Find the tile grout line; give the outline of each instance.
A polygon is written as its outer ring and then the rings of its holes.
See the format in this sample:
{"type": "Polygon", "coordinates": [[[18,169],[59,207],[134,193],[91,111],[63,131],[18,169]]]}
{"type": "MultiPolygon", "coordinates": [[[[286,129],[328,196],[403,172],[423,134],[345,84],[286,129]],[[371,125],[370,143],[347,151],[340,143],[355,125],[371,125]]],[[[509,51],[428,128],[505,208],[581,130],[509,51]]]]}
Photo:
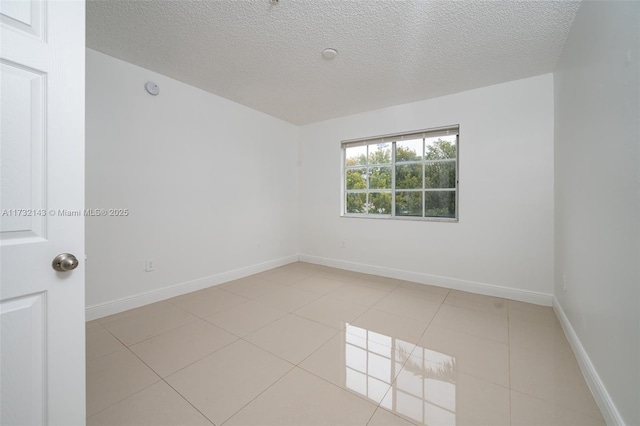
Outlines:
{"type": "MultiPolygon", "coordinates": [[[[249,405],[263,394],[281,380],[293,371],[296,367],[295,365],[287,361],[286,362],[292,365],[292,368],[287,371],[287,372],[277,379],[245,404],[221,423],[219,426],[223,425],[237,415],[249,405]]],[[[257,347],[261,350],[262,348],[257,347]]]]}
{"type": "MultiPolygon", "coordinates": [[[[321,347],[325,345],[329,341],[342,332],[342,330],[339,330],[328,339],[315,349],[306,357],[297,363],[294,363],[272,352],[267,349],[260,346],[250,341],[243,338],[239,339],[249,344],[276,357],[281,360],[293,365],[295,367],[296,367],[314,353],[321,347]]],[[[332,329],[335,330],[337,329],[332,329]]]]}
{"type": "MultiPolygon", "coordinates": [[[[296,367],[309,374],[340,390],[355,396],[372,405],[374,405],[374,410],[364,426],[368,425],[378,409],[384,397],[377,404],[363,395],[350,391],[339,386],[320,376],[315,373],[308,370],[301,366],[301,364],[313,355],[319,350],[326,345],[334,338],[342,332],[348,333],[345,327],[309,354],[294,367],[296,367]]],[[[376,301],[368,307],[359,315],[349,323],[353,323],[370,311],[375,308],[373,307],[399,286],[397,284],[393,289],[389,290],[383,297],[376,301]]],[[[342,286],[324,295],[328,296],[335,291],[345,286],[342,286]]],[[[373,290],[379,290],[378,288],[374,288],[362,286],[373,290]]],[[[395,376],[391,383],[395,382],[397,375],[395,376]]],[[[346,284],[359,285],[351,282],[346,284]]],[[[340,301],[344,299],[336,299],[340,301]]],[[[404,364],[408,361],[408,357],[404,364]]],[[[394,350],[394,347],[389,349],[394,350]]],[[[389,390],[391,390],[391,384],[389,390]]],[[[346,301],[351,303],[350,301],[346,301]]],[[[424,333],[426,331],[426,327],[424,333]]]]}
{"type": "MultiPolygon", "coordinates": [[[[391,382],[389,388],[378,404],[376,410],[381,409],[387,411],[384,407],[380,406],[386,397],[388,393],[393,391],[393,387],[396,382],[398,377],[413,353],[416,347],[418,347],[418,343],[415,343],[411,353],[404,362],[391,382]]],[[[432,322],[435,317],[444,303],[444,298],[443,301],[439,304],[438,308],[431,319],[427,324],[423,332],[418,340],[418,342],[423,338],[432,322]]],[[[408,421],[404,416],[391,413],[402,419],[408,421]]],[[[370,422],[373,417],[373,414],[369,421],[370,422]]],[[[411,420],[410,423],[414,424],[411,420]]],[[[447,294],[448,295],[450,291],[448,291],[447,294]]],[[[375,410],[374,413],[375,416],[375,410]]]]}
{"type": "MultiPolygon", "coordinates": [[[[214,425],[217,425],[203,413],[179,392],[172,386],[159,374],[149,365],[134,352],[128,347],[126,348],[137,358],[148,368],[161,379],[159,380],[166,384],[172,389],[184,400],[198,412],[214,425]]],[[[134,395],[130,395],[129,397],[125,398],[126,399],[134,395]]],[[[145,389],[151,386],[146,386],[145,389]]],[[[118,402],[124,401],[124,399],[120,401],[118,402]]],[[[224,347],[229,346],[228,344],[224,347]]],[[[155,385],[158,381],[154,383],[155,385]]],[[[216,352],[218,351],[213,351],[216,352]]]]}
{"type": "MultiPolygon", "coordinates": [[[[192,323],[199,319],[236,337],[237,339],[207,354],[195,361],[168,375],[168,377],[241,340],[293,366],[285,373],[221,423],[226,423],[273,386],[297,368],[327,383],[340,390],[345,391],[375,406],[373,412],[365,424],[369,424],[379,408],[406,421],[404,417],[388,410],[381,405],[388,393],[393,390],[393,385],[398,381],[398,376],[404,368],[418,345],[414,343],[411,353],[404,362],[391,382],[388,390],[377,404],[372,400],[363,395],[348,390],[327,380],[302,367],[301,364],[330,342],[334,338],[341,333],[346,332],[345,328],[340,329],[328,339],[297,363],[293,363],[245,339],[248,336],[260,330],[289,315],[309,321],[336,330],[336,328],[312,319],[303,317],[295,313],[295,312],[340,289],[349,284],[373,290],[382,290],[386,293],[383,297],[368,305],[362,313],[353,319],[350,323],[356,322],[359,318],[372,311],[376,311],[375,307],[379,302],[402,286],[398,284],[386,292],[378,287],[371,287],[361,284],[355,284],[356,278],[351,281],[344,281],[323,276],[322,272],[315,271],[314,273],[304,272],[295,269],[291,271],[284,270],[283,272],[292,272],[298,275],[308,275],[308,276],[295,280],[288,284],[281,284],[277,281],[272,281],[264,278],[263,281],[284,286],[286,288],[295,288],[299,290],[310,291],[294,286],[300,282],[315,277],[321,277],[344,283],[344,285],[301,305],[292,311],[284,311],[285,315],[268,322],[245,336],[241,336],[215,324],[210,322],[203,316],[197,315],[171,302],[167,302],[169,305],[196,317],[187,323],[169,329],[128,346],[97,319],[97,325],[105,330],[156,375],[159,380],[108,406],[91,416],[92,417],[137,394],[162,381],[177,393],[184,400],[206,419],[216,424],[199,410],[188,400],[143,360],[131,350],[130,346],[133,346],[192,323]]],[[[512,389],[512,371],[511,352],[512,346],[510,328],[512,320],[509,299],[504,299],[507,303],[507,337],[508,375],[507,388],[509,392],[509,422],[512,423],[512,392],[517,392],[545,403],[596,419],[592,414],[581,411],[543,399],[534,395],[512,389]]],[[[449,289],[433,315],[426,324],[425,328],[419,338],[418,342],[422,339],[433,324],[434,320],[444,305],[451,306],[478,313],[487,314],[504,318],[504,316],[489,312],[464,306],[460,306],[446,302],[447,298],[451,295],[453,290],[449,289]]],[[[242,297],[246,300],[239,304],[207,315],[209,316],[235,308],[247,302],[252,301],[259,303],[255,299],[249,298],[225,289],[219,288],[230,294],[242,297]]],[[[504,344],[502,342],[462,331],[455,331],[499,344],[504,344]]],[[[407,317],[390,312],[382,311],[388,314],[417,321],[415,318],[407,317]]],[[[463,373],[478,379],[492,383],[488,380],[468,373],[463,373]]],[[[93,359],[91,361],[100,359],[123,349],[112,352],[93,359]]],[[[551,327],[545,323],[539,324],[535,321],[527,321],[525,322],[551,327]]],[[[318,294],[312,291],[310,293],[318,294]]],[[[502,386],[495,383],[496,386],[502,386]]],[[[129,317],[120,319],[124,320],[129,317]]],[[[218,286],[210,286],[214,288],[218,286]]]]}
{"type": "MultiPolygon", "coordinates": [[[[211,352],[184,366],[179,369],[168,374],[165,376],[167,377],[171,376],[193,365],[214,354],[220,351],[241,340],[242,339],[238,338],[233,341],[211,352]]],[[[150,366],[145,362],[145,365],[146,365],[157,374],[164,380],[165,379],[150,366]]],[[[144,362],[144,361],[142,359],[140,360],[144,362]]]]}
{"type": "MultiPolygon", "coordinates": [[[[101,324],[101,327],[119,343],[123,346],[123,347],[116,350],[92,359],[91,360],[85,359],[85,366],[88,362],[92,362],[96,360],[101,359],[109,355],[111,355],[128,347],[110,331],[103,326],[101,324]]],[[[85,343],[86,341],[86,329],[85,331],[85,343]]],[[[86,348],[85,350],[85,357],[86,359],[86,348]]]]}
{"type": "Polygon", "coordinates": [[[95,413],[91,415],[86,417],[87,420],[92,417],[93,417],[126,400],[130,398],[159,383],[159,382],[163,381],[161,377],[160,380],[158,380],[148,385],[129,395],[115,402],[95,413]]]}
{"type": "MultiPolygon", "coordinates": [[[[128,345],[119,338],[109,329],[103,325],[104,328],[112,334],[114,338],[115,338],[128,348],[129,347],[143,342],[160,335],[187,325],[192,323],[198,320],[204,319],[197,315],[190,312],[178,306],[177,306],[170,302],[167,302],[173,307],[188,314],[189,315],[195,318],[183,324],[180,324],[176,326],[171,327],[163,331],[152,336],[147,337],[139,341],[137,341],[128,345]]],[[[121,320],[128,319],[130,317],[126,317],[121,320]]]]}
{"type": "Polygon", "coordinates": [[[494,313],[484,311],[464,306],[461,306],[449,303],[444,303],[443,301],[443,305],[444,305],[473,312],[479,314],[489,315],[490,316],[500,318],[508,318],[508,315],[502,315],[494,313]]]}
{"type": "MultiPolygon", "coordinates": [[[[174,330],[192,323],[199,319],[208,323],[216,327],[221,328],[214,324],[210,323],[204,318],[189,311],[174,303],[166,301],[167,303],[173,307],[178,309],[184,312],[194,316],[196,318],[187,323],[171,328],[141,341],[133,343],[130,345],[126,344],[108,329],[105,325],[98,321],[98,325],[103,328],[117,340],[127,350],[137,359],[141,362],[152,372],[160,379],[124,398],[119,400],[108,406],[98,412],[91,415],[91,418],[101,412],[102,412],[131,397],[156,384],[161,381],[168,385],[172,389],[184,400],[198,412],[202,415],[209,421],[213,424],[216,425],[212,420],[194,406],[194,405],[172,386],[149,365],[134,352],[133,353],[132,349],[129,347],[137,344],[151,339],[158,336],[174,330]]],[[[294,364],[287,360],[261,347],[256,345],[233,333],[229,332],[231,334],[239,338],[236,340],[210,353],[195,361],[175,372],[172,372],[169,376],[174,374],[182,370],[223,349],[240,340],[252,345],[268,353],[289,364],[293,365],[293,368],[291,369],[277,380],[275,381],[261,392],[254,398],[246,404],[235,413],[224,421],[222,425],[232,417],[239,413],[245,407],[280,380],[287,375],[297,367],[306,372],[315,376],[318,377],[314,374],[309,372],[301,367],[298,367],[306,358],[317,351],[321,347],[325,345],[326,343],[337,335],[343,331],[339,330],[335,334],[331,336],[328,340],[315,349],[306,357],[297,364],[294,364]]],[[[321,296],[297,308],[297,310],[317,300],[323,296],[321,296]]],[[[321,379],[339,389],[345,391],[342,388],[319,377],[321,379]]],[[[109,353],[95,359],[99,359],[106,356],[122,350],[123,349],[119,350],[109,353]]],[[[265,327],[270,324],[284,317],[284,316],[279,318],[260,328],[260,329],[265,327]]],[[[239,304],[226,309],[221,310],[220,312],[238,306],[239,304]]],[[[245,303],[253,299],[246,298],[247,300],[241,303],[245,303]]],[[[217,286],[212,286],[207,289],[215,288],[217,286]]],[[[210,314],[206,316],[213,315],[219,312],[217,312],[210,314]]],[[[291,312],[287,312],[287,314],[291,314],[297,316],[291,312]]],[[[234,294],[235,293],[227,291],[225,292],[234,294]]],[[[126,317],[121,319],[124,320],[129,317],[126,317]]],[[[362,316],[366,311],[359,315],[362,316]]],[[[254,330],[251,334],[258,330],[254,330]]],[[[325,326],[325,324],[320,324],[325,326]]],[[[87,420],[89,417],[87,415],[87,420]]],[[[228,331],[223,329],[221,330],[228,331]]],[[[310,277],[306,277],[305,279],[310,277]]],[[[306,319],[312,321],[312,320],[306,319]]],[[[375,408],[374,411],[375,414],[375,408]]]]}
{"type": "MultiPolygon", "coordinates": [[[[104,328],[117,340],[135,357],[139,360],[161,380],[157,381],[112,404],[99,411],[101,412],[137,394],[161,381],[168,385],[172,389],[184,400],[206,419],[214,425],[217,425],[204,414],[170,384],[157,372],[148,364],[134,352],[123,342],[109,330],[104,328]]],[[[167,377],[180,371],[225,348],[238,341],[239,338],[208,354],[170,374],[167,377]]],[[[166,331],[137,343],[132,344],[131,346],[161,335],[167,332],[172,331],[178,328],[192,323],[196,320],[183,325],[166,331]]],[[[92,414],[91,418],[99,413],[100,412],[92,414]]],[[[115,351],[111,353],[118,352],[115,351]]],[[[99,357],[98,359],[103,357],[99,357]]]]}
{"type": "MultiPolygon", "coordinates": [[[[202,317],[197,317],[200,319],[215,327],[219,328],[224,331],[229,333],[238,338],[237,339],[222,347],[210,353],[209,353],[195,361],[173,372],[168,375],[172,375],[178,372],[183,370],[188,367],[215,353],[235,343],[239,340],[243,340],[243,341],[252,345],[288,363],[292,364],[291,362],[283,358],[278,355],[271,352],[266,349],[259,346],[245,339],[248,336],[274,323],[290,314],[302,319],[314,322],[323,326],[335,329],[335,328],[317,322],[306,318],[300,317],[296,315],[291,312],[281,311],[286,313],[284,315],[275,319],[253,331],[249,333],[244,336],[240,336],[237,334],[216,325],[210,322],[202,317]]],[[[180,326],[156,335],[144,340],[145,341],[161,335],[165,333],[176,329],[177,328],[182,327],[180,326]]],[[[129,348],[124,342],[120,342],[124,345],[124,347],[128,349],[133,353],[129,348]]],[[[157,374],[156,372],[141,359],[141,361],[157,374]]],[[[342,331],[343,330],[338,330],[336,334],[332,336],[329,340],[342,331]]],[[[206,316],[214,315],[219,312],[223,312],[224,310],[220,311],[206,316]]],[[[136,342],[130,346],[143,342],[144,341],[136,342]]],[[[234,306],[228,309],[233,309],[241,304],[234,306]]],[[[188,311],[185,312],[196,315],[188,311]]],[[[187,325],[192,322],[183,325],[181,326],[187,325]]],[[[322,347],[326,342],[321,345],[322,347]]],[[[116,339],[118,337],[114,336],[116,339]]],[[[296,363],[292,365],[297,365],[296,363]]],[[[302,307],[307,305],[303,305],[302,307]]]]}
{"type": "Polygon", "coordinates": [[[211,419],[202,412],[183,395],[168,382],[163,378],[162,377],[162,381],[168,386],[186,402],[195,410],[199,413],[213,425],[215,426],[219,426],[211,419]]]}
{"type": "MultiPolygon", "coordinates": [[[[512,414],[512,403],[511,396],[512,392],[517,392],[528,397],[533,398],[546,404],[548,404],[595,419],[602,420],[594,416],[590,413],[584,412],[565,405],[560,404],[556,401],[550,401],[524,391],[512,388],[511,383],[511,350],[510,329],[508,330],[509,336],[509,343],[508,347],[509,353],[509,395],[510,417],[512,414]]],[[[549,329],[553,329],[556,327],[534,321],[518,319],[518,321],[524,322],[528,324],[531,324],[549,329]]],[[[516,344],[515,346],[529,350],[526,346],[516,344]]],[[[510,310],[509,309],[508,314],[509,326],[511,322],[510,310]]]]}
{"type": "MultiPolygon", "coordinates": [[[[245,337],[258,331],[266,327],[283,318],[290,313],[284,313],[286,314],[274,319],[252,331],[242,336],[232,331],[213,323],[206,319],[202,319],[205,321],[210,324],[219,328],[237,337],[240,339],[244,340],[244,336],[245,337]]],[[[283,312],[285,311],[280,311],[283,312]]]]}
{"type": "Polygon", "coordinates": [[[90,416],[87,416],[87,419],[94,416],[107,409],[112,407],[125,400],[154,385],[163,380],[163,378],[154,370],[149,366],[133,352],[130,348],[125,345],[125,349],[141,362],[159,379],[154,382],[123,398],[106,407],[98,412],[95,413],[90,416]]]}
{"type": "MultiPolygon", "coordinates": [[[[339,386],[311,372],[300,366],[303,362],[327,344],[331,340],[341,333],[346,332],[345,329],[340,329],[328,339],[297,363],[294,364],[287,360],[243,338],[240,339],[288,363],[293,365],[293,368],[286,373],[281,377],[266,388],[259,394],[242,407],[235,413],[222,423],[223,424],[236,415],[252,402],[291,372],[297,368],[298,368],[304,372],[311,375],[336,388],[341,391],[346,391],[368,403],[374,405],[374,411],[373,409],[372,417],[380,404],[376,405],[370,401],[372,400],[367,399],[363,396],[350,392],[339,386]]],[[[302,317],[295,314],[295,311],[286,313],[292,315],[293,315],[299,318],[314,322],[325,327],[334,328],[314,320],[302,317]]],[[[334,290],[297,308],[296,310],[300,309],[305,306],[316,301],[325,296],[345,286],[342,286],[334,290]]],[[[355,321],[371,309],[374,306],[372,305],[368,308],[353,321],[355,321]]],[[[379,301],[379,300],[374,303],[374,305],[379,301]]],[[[275,319],[272,323],[276,321],[275,319]]],[[[265,326],[260,328],[267,327],[265,326]]],[[[282,317],[278,319],[284,318],[282,317]]]]}
{"type": "Polygon", "coordinates": [[[514,389],[513,392],[516,392],[528,397],[549,405],[579,414],[590,418],[601,421],[605,424],[603,418],[596,417],[592,414],[577,410],[573,408],[543,399],[541,397],[517,390],[514,389]]]}

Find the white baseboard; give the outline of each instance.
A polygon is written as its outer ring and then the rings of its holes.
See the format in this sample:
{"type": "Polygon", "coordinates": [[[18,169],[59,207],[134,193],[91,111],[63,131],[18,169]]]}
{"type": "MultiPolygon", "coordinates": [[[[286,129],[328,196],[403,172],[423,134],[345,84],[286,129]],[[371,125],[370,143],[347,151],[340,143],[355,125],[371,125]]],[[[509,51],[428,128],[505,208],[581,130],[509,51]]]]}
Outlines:
{"type": "Polygon", "coordinates": [[[605,420],[608,425],[625,425],[624,420],[615,405],[604,384],[600,378],[595,368],[557,298],[553,297],[553,307],[564,331],[564,333],[576,357],[584,377],[605,420]]]}
{"type": "Polygon", "coordinates": [[[87,321],[93,320],[124,311],[184,294],[213,286],[261,272],[294,262],[298,261],[298,255],[293,255],[285,257],[217,274],[181,283],[109,302],[103,304],[95,305],[86,308],[85,315],[87,321]]]}
{"type": "Polygon", "coordinates": [[[201,278],[102,304],[86,307],[86,321],[92,320],[209,287],[244,277],[298,261],[312,263],[352,271],[377,275],[442,287],[553,307],[576,357],[594,398],[608,425],[624,425],[624,420],[617,409],[559,302],[553,295],[478,282],[395,269],[372,265],[302,254],[289,256],[201,278]]]}
{"type": "Polygon", "coordinates": [[[297,261],[301,261],[364,273],[372,274],[426,284],[526,302],[547,306],[552,306],[553,295],[505,287],[484,283],[439,276],[401,270],[340,260],[307,255],[292,255],[286,257],[185,282],[101,304],[86,307],[86,320],[89,321],[131,309],[216,285],[244,277],[297,261]]]}
{"type": "Polygon", "coordinates": [[[388,268],[372,265],[308,255],[300,254],[298,260],[306,262],[358,272],[371,274],[436,286],[514,300],[547,306],[552,306],[553,298],[553,294],[548,294],[500,286],[486,283],[464,280],[421,273],[388,268]]]}

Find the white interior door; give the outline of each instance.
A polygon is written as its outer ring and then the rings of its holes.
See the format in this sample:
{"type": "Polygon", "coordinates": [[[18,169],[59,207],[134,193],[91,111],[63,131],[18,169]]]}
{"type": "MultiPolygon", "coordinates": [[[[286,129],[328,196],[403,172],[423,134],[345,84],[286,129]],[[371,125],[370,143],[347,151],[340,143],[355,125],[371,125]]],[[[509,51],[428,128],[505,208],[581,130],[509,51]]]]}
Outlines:
{"type": "Polygon", "coordinates": [[[84,95],[85,1],[27,0],[0,0],[0,276],[0,425],[50,424],[75,425],[85,423],[84,289],[84,219],[82,215],[84,204],[84,95]],[[74,254],[80,262],[75,270],[57,272],[51,267],[54,256],[66,252],[74,254]]]}

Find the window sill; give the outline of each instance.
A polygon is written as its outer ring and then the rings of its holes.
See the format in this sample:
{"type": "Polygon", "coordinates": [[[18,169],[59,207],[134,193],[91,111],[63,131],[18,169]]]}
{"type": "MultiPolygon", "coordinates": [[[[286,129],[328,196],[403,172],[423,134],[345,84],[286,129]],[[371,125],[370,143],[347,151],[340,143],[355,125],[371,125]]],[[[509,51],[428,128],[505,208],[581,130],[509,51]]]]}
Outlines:
{"type": "Polygon", "coordinates": [[[343,214],[339,216],[342,218],[373,219],[376,220],[387,220],[410,221],[431,222],[435,222],[458,223],[460,218],[447,218],[429,217],[425,218],[421,217],[399,216],[391,217],[393,216],[375,215],[343,214]]]}

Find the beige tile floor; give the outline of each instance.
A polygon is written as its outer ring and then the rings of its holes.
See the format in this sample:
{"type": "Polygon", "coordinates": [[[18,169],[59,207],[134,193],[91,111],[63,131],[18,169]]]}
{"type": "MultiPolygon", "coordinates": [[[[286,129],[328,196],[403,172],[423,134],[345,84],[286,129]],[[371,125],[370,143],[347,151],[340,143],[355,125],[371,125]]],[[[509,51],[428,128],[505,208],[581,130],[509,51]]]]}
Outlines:
{"type": "Polygon", "coordinates": [[[297,263],[87,323],[87,412],[89,425],[412,425],[604,425],[603,420],[560,326],[551,308],[302,263],[297,263]]]}

